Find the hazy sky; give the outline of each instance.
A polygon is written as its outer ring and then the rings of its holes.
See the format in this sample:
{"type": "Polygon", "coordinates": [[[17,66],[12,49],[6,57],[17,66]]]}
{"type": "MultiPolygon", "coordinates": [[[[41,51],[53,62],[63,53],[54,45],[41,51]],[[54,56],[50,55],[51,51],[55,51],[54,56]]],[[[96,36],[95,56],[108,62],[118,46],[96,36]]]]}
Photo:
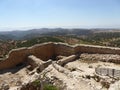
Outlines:
{"type": "Polygon", "coordinates": [[[0,0],[0,30],[14,29],[27,28],[33,28],[52,27],[57,27],[76,28],[94,28],[98,27],[103,28],[109,27],[107,28],[120,28],[120,0],[0,0]]]}

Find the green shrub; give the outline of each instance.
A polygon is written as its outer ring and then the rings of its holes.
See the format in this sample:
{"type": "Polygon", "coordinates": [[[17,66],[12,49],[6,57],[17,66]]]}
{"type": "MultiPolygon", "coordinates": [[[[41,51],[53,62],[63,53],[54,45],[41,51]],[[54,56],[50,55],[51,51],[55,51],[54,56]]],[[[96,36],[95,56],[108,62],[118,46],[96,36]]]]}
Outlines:
{"type": "Polygon", "coordinates": [[[50,84],[46,84],[45,83],[44,88],[43,90],[58,90],[58,88],[57,87],[50,84]]]}
{"type": "Polygon", "coordinates": [[[64,42],[64,41],[58,38],[54,37],[40,37],[38,38],[34,38],[30,39],[23,43],[22,44],[20,40],[17,44],[18,49],[20,47],[28,47],[33,46],[33,45],[42,43],[47,42],[64,42]]]}
{"type": "Polygon", "coordinates": [[[41,84],[40,81],[41,80],[35,80],[33,83],[34,86],[39,86],[41,84]]]}

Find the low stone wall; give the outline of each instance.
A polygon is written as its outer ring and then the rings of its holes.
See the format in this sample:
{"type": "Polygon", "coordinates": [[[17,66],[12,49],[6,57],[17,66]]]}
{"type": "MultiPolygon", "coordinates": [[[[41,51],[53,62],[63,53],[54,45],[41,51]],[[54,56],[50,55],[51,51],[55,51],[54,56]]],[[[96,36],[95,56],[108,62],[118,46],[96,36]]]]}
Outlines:
{"type": "Polygon", "coordinates": [[[92,61],[97,61],[110,62],[120,64],[120,55],[114,54],[90,54],[84,53],[80,55],[80,59],[82,60],[86,60],[89,61],[87,60],[92,61]]]}
{"type": "Polygon", "coordinates": [[[46,68],[46,67],[52,63],[52,61],[51,60],[45,61],[41,60],[35,56],[34,55],[30,55],[29,57],[28,55],[28,58],[27,62],[29,66],[30,64],[29,70],[31,70],[36,69],[40,72],[46,68]]]}
{"type": "Polygon", "coordinates": [[[96,68],[95,71],[98,75],[108,76],[111,77],[116,78],[120,78],[120,70],[113,69],[109,68],[96,68]]]}
{"type": "Polygon", "coordinates": [[[101,46],[85,45],[79,45],[71,46],[67,44],[59,43],[43,43],[45,44],[41,44],[35,45],[31,47],[27,48],[23,48],[10,51],[10,53],[9,53],[7,58],[0,62],[0,70],[3,69],[10,68],[16,66],[18,64],[23,62],[27,60],[27,56],[32,55],[37,56],[35,57],[42,59],[40,60],[46,61],[54,56],[60,55],[64,56],[68,56],[73,54],[84,53],[92,53],[107,54],[120,54],[120,48],[103,47],[101,46]]]}
{"type": "Polygon", "coordinates": [[[28,60],[27,61],[28,63],[31,67],[33,69],[39,66],[41,66],[42,68],[42,66],[45,62],[41,60],[35,56],[34,55],[30,55],[29,57],[28,55],[28,60]]]}
{"type": "Polygon", "coordinates": [[[87,45],[78,45],[74,47],[75,49],[76,54],[77,53],[81,52],[79,53],[90,53],[93,54],[91,53],[96,54],[94,53],[103,54],[120,54],[120,48],[116,48],[110,47],[101,46],[87,45]]]}

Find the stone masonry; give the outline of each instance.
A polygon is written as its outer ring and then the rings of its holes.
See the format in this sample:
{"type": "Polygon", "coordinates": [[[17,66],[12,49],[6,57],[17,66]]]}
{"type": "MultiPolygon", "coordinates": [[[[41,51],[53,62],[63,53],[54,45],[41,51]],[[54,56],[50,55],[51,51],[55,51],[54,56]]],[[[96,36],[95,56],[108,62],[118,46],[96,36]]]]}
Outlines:
{"type": "MultiPolygon", "coordinates": [[[[67,44],[59,43],[53,43],[49,42],[51,43],[47,43],[35,45],[31,47],[26,48],[28,47],[17,49],[15,49],[9,52],[8,56],[0,62],[0,70],[14,67],[20,63],[22,63],[26,61],[27,61],[28,56],[33,55],[40,59],[44,61],[46,61],[58,55],[69,56],[75,54],[73,55],[78,54],[85,53],[94,54],[92,53],[104,54],[116,54],[120,55],[120,48],[105,47],[101,46],[85,45],[77,45],[71,46],[67,44]]],[[[119,62],[120,62],[120,61],[116,61],[119,62]]]]}

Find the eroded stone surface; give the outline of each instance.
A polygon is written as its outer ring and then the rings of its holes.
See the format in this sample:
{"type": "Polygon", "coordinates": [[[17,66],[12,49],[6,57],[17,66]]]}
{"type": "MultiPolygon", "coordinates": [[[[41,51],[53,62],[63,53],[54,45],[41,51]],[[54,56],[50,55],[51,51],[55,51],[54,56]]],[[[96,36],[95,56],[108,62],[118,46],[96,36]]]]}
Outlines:
{"type": "Polygon", "coordinates": [[[114,76],[118,75],[119,77],[119,74],[117,70],[119,70],[120,66],[119,64],[115,64],[115,63],[119,63],[120,55],[120,49],[118,48],[114,48],[97,46],[81,45],[75,46],[71,46],[63,44],[52,43],[48,43],[46,44],[38,45],[28,48],[19,49],[10,52],[9,56],[5,61],[1,62],[0,63],[0,69],[2,69],[6,70],[1,70],[0,73],[0,90],[8,90],[6,89],[13,90],[42,90],[43,88],[44,83],[49,83],[56,86],[61,90],[111,90],[119,90],[119,78],[115,78],[114,76]],[[10,68],[9,67],[11,67],[14,66],[14,68],[10,68]],[[36,81],[37,83],[38,86],[36,86],[36,81]],[[112,78],[110,75],[113,75],[112,78]],[[78,59],[78,55],[80,56],[78,59]],[[109,62],[113,62],[113,63],[109,63],[109,62]],[[8,68],[10,69],[6,69],[4,68],[8,68]],[[113,70],[114,71],[114,75],[113,74],[113,70]],[[6,64],[6,66],[3,65],[6,64]]]}

